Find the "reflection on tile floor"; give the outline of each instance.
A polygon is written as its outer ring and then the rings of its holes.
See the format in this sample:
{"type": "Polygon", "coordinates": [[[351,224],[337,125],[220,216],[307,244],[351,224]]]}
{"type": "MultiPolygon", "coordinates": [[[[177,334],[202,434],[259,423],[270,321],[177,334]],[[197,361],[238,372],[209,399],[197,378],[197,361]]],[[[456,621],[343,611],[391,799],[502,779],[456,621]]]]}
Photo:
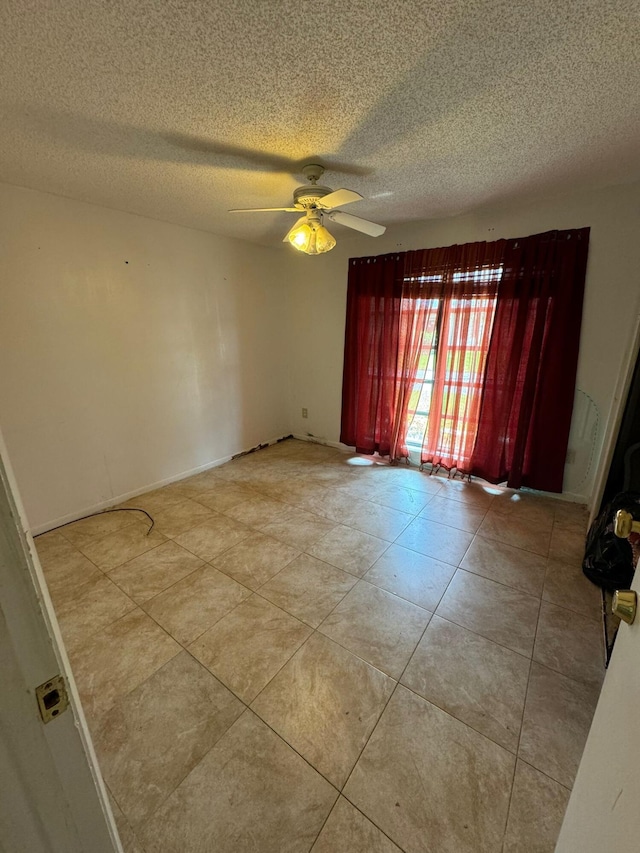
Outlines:
{"type": "Polygon", "coordinates": [[[321,445],[289,440],[127,502],[156,516],[156,529],[147,537],[144,515],[126,512],[85,520],[38,537],[36,543],[74,670],[126,853],[304,853],[549,853],[553,850],[604,675],[598,592],[580,573],[580,558],[586,518],[581,507],[537,496],[439,477],[363,457],[359,459],[321,445]]]}

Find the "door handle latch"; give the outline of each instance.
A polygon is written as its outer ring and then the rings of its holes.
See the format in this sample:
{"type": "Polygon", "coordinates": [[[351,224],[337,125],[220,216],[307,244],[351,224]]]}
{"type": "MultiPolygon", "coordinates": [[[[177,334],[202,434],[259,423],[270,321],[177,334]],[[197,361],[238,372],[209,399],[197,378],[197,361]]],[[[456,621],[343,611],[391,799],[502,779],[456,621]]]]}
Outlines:
{"type": "Polygon", "coordinates": [[[632,624],[635,620],[637,605],[637,595],[635,591],[631,590],[616,590],[613,596],[612,609],[612,613],[617,616],[623,621],[628,624],[632,624]]]}
{"type": "Polygon", "coordinates": [[[64,712],[67,708],[69,703],[65,681],[61,675],[57,675],[35,688],[36,696],[41,717],[44,723],[48,723],[64,712]]]}

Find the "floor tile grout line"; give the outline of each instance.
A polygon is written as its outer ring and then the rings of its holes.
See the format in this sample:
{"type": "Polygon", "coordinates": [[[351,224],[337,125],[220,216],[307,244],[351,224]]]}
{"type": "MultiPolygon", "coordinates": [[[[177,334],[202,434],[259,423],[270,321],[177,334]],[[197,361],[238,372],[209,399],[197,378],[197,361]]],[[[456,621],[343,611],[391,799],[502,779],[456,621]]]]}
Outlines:
{"type": "Polygon", "coordinates": [[[518,757],[517,761],[524,764],[531,769],[540,774],[552,782],[561,787],[569,793],[571,793],[572,788],[570,788],[566,785],[560,782],[546,772],[536,767],[529,761],[520,757],[518,757]]]}
{"type": "Polygon", "coordinates": [[[456,568],[467,573],[492,582],[525,596],[531,597],[538,601],[541,601],[541,595],[536,595],[521,588],[489,576],[481,574],[473,569],[467,567],[460,564],[456,568]]]}
{"type": "Polygon", "coordinates": [[[219,622],[239,607],[243,603],[251,597],[252,591],[248,590],[250,594],[233,606],[230,610],[223,614],[218,618],[199,634],[185,645],[179,640],[150,613],[142,608],[146,614],[151,619],[177,642],[180,644],[183,649],[191,654],[188,647],[192,645],[219,622]]]}
{"type": "MultiPolygon", "coordinates": [[[[202,632],[199,634],[192,640],[190,640],[188,645],[190,645],[198,639],[212,627],[232,612],[241,604],[249,598],[257,591],[249,587],[227,574],[222,570],[215,566],[212,561],[207,562],[203,560],[201,565],[188,575],[180,579],[150,599],[146,600],[142,605],[137,605],[144,610],[144,606],[143,605],[148,603],[152,601],[160,595],[161,595],[168,591],[182,581],[196,573],[197,571],[201,571],[204,566],[209,566],[224,575],[231,580],[236,583],[244,589],[250,594],[240,601],[229,610],[217,619],[202,632]]],[[[233,548],[241,544],[245,540],[241,540],[235,543],[227,549],[214,557],[212,560],[217,558],[225,554],[233,548]]],[[[147,613],[157,624],[178,642],[186,649],[187,647],[182,644],[178,639],[172,636],[168,630],[158,622],[151,614],[147,613]]],[[[289,562],[292,562],[295,557],[289,562]]],[[[187,553],[193,553],[192,551],[187,553]]],[[[198,556],[195,553],[194,556],[198,556]]],[[[200,556],[199,559],[203,559],[200,556]]],[[[291,613],[286,615],[292,615],[291,613]]],[[[147,612],[145,609],[145,614],[147,612]]],[[[254,531],[257,532],[259,531],[254,531]]],[[[274,602],[269,602],[272,603],[274,602]]],[[[276,606],[278,605],[273,605],[276,606]]],[[[281,609],[283,608],[278,608],[281,609]]],[[[288,611],[283,611],[286,612],[288,611]]],[[[296,618],[298,617],[293,617],[296,618]]],[[[300,621],[302,620],[297,620],[300,621]]]]}
{"type": "MultiPolygon", "coordinates": [[[[591,618],[569,608],[564,607],[546,599],[541,598],[536,629],[532,661],[548,670],[565,677],[578,684],[589,685],[593,686],[593,683],[576,678],[553,667],[546,663],[535,660],[535,645],[537,641],[543,606],[547,604],[558,608],[569,614],[587,619],[591,618]]],[[[599,619],[590,620],[599,623],[599,619]]]]}
{"type": "MultiPolygon", "coordinates": [[[[173,793],[182,782],[198,765],[227,733],[232,726],[248,711],[254,715],[307,764],[336,790],[339,798],[340,793],[340,789],[319,770],[315,767],[291,744],[251,707],[261,694],[276,677],[281,671],[312,637],[316,632],[313,628],[310,634],[306,637],[300,645],[270,679],[267,683],[249,703],[235,692],[231,686],[230,686],[215,674],[186,647],[182,647],[183,651],[187,652],[194,661],[205,670],[214,678],[236,699],[243,705],[243,709],[238,716],[223,733],[210,748],[174,788],[169,796],[173,793]]],[[[151,815],[144,820],[145,825],[161,806],[158,806],[151,815]]],[[[144,684],[148,680],[156,673],[154,672],[140,684],[144,684]]]]}
{"type": "Polygon", "coordinates": [[[529,692],[531,688],[531,680],[532,676],[535,650],[535,646],[537,640],[540,621],[541,605],[540,605],[536,622],[536,629],[534,635],[534,639],[527,683],[527,687],[525,695],[525,700],[523,708],[523,714],[518,744],[517,755],[519,759],[520,754],[521,742],[528,699],[529,699],[529,692]]]}
{"type": "Polygon", "coordinates": [[[396,683],[370,734],[362,748],[342,789],[344,790],[358,762],[375,731],[388,705],[399,686],[414,653],[424,636],[433,617],[433,613],[420,635],[412,653],[409,656],[406,663],[397,679],[393,679],[396,683]]]}
{"type": "Polygon", "coordinates": [[[512,800],[518,761],[517,752],[514,757],[513,771],[512,773],[507,806],[505,811],[504,824],[502,832],[502,847],[504,844],[506,839],[506,835],[508,827],[511,805],[512,800]]]}
{"type": "MultiPolygon", "coordinates": [[[[125,616],[132,612],[133,609],[137,609],[144,613],[150,619],[169,637],[181,647],[181,650],[186,651],[198,664],[202,666],[221,683],[228,689],[233,693],[233,691],[212,672],[200,661],[196,658],[190,650],[189,647],[194,643],[209,630],[213,627],[220,621],[237,609],[240,605],[249,599],[251,595],[256,594],[256,591],[249,588],[243,585],[239,581],[234,581],[237,583],[245,589],[246,589],[249,594],[247,597],[243,599],[235,605],[232,608],[217,619],[200,634],[186,645],[181,642],[175,637],[151,614],[146,611],[143,605],[147,603],[146,601],[141,604],[134,601],[127,593],[122,590],[123,594],[127,596],[131,602],[133,606],[132,610],[128,611],[126,614],[122,614],[125,616]]],[[[269,601],[262,596],[259,596],[265,600],[270,604],[280,610],[288,616],[295,619],[307,628],[311,628],[312,631],[316,630],[314,629],[306,623],[294,616],[284,609],[279,607],[272,602],[269,601]]],[[[122,618],[122,616],[114,620],[106,626],[102,626],[98,631],[90,636],[95,636],[102,631],[114,624],[122,618]]],[[[203,562],[203,564],[192,572],[187,577],[202,569],[206,565],[210,565],[209,563],[203,562]]],[[[234,693],[233,695],[245,704],[243,700],[238,696],[234,693]]],[[[148,678],[143,680],[141,684],[148,680],[148,678]]],[[[149,677],[156,673],[151,673],[149,677]]],[[[111,581],[116,585],[115,581],[111,581]]],[[[181,581],[176,581],[177,584],[181,581]]],[[[211,567],[216,568],[215,565],[211,567]]],[[[215,569],[219,572],[221,570],[215,569]]],[[[129,695],[128,693],[122,695],[129,695]]],[[[147,601],[153,600],[152,598],[147,601]]],[[[184,578],[180,579],[184,581],[184,578]]],[[[176,586],[173,583],[172,586],[176,586]]],[[[135,690],[136,688],[132,688],[135,690]]],[[[170,589],[171,587],[167,588],[170,589]]]]}
{"type": "MultiPolygon", "coordinates": [[[[256,712],[251,706],[247,706],[246,710],[250,712],[302,760],[317,774],[334,789],[337,795],[331,810],[328,812],[330,813],[341,794],[341,789],[333,782],[321,771],[316,767],[289,742],[284,735],[279,732],[267,721],[256,712]]],[[[316,839],[314,839],[314,844],[316,839]]]]}
{"type": "Polygon", "coordinates": [[[315,836],[313,840],[309,849],[308,853],[313,853],[313,849],[316,845],[319,838],[325,826],[340,800],[341,794],[342,793],[338,792],[338,796],[322,823],[318,832],[315,836]]]}
{"type": "MultiPolygon", "coordinates": [[[[190,577],[207,565],[203,560],[200,565],[187,574],[172,583],[167,587],[152,596],[151,597],[140,602],[136,602],[132,597],[118,582],[118,581],[108,576],[111,581],[115,585],[125,594],[135,602],[137,606],[143,609],[148,604],[161,595],[170,590],[180,582],[190,577]]],[[[152,552],[144,552],[147,554],[152,552]]],[[[121,565],[123,566],[127,564],[126,563],[121,565]]],[[[122,568],[120,566],[116,568],[122,568]]]]}
{"type": "MultiPolygon", "coordinates": [[[[180,647],[179,650],[172,654],[168,659],[164,661],[151,672],[150,672],[138,683],[132,688],[117,696],[115,700],[111,704],[108,709],[110,712],[117,705],[146,683],[163,668],[178,656],[182,651],[186,651],[165,629],[158,625],[168,637],[180,647]]],[[[129,611],[128,613],[111,623],[110,627],[126,616],[130,615],[134,611],[129,611]]],[[[97,723],[100,723],[100,717],[107,712],[103,711],[98,717],[97,723]]],[[[81,703],[84,711],[86,709],[81,696],[81,703]]],[[[87,716],[86,710],[84,715],[87,716]]]]}
{"type": "MultiPolygon", "coordinates": [[[[102,515],[106,515],[107,513],[103,511],[99,511],[94,515],[87,516],[87,519],[79,519],[78,521],[64,524],[52,529],[45,534],[39,534],[42,535],[46,535],[49,533],[54,533],[59,532],[61,536],[65,539],[65,541],[81,553],[78,544],[69,539],[64,532],[64,528],[83,521],[102,515]]],[[[116,533],[125,528],[131,526],[136,522],[136,518],[109,532],[111,533],[116,533]]],[[[96,535],[87,537],[87,541],[92,541],[98,538],[103,538],[109,534],[96,534],[96,535]]],[[[34,542],[36,541],[38,537],[34,537],[34,542]]]]}
{"type": "Polygon", "coordinates": [[[594,623],[600,627],[600,618],[590,616],[584,613],[550,600],[543,597],[540,599],[541,603],[541,610],[544,605],[561,610],[562,611],[573,616],[591,623],[594,623]]]}
{"type": "MultiPolygon", "coordinates": [[[[315,629],[317,632],[321,628],[330,616],[334,614],[335,611],[349,594],[357,587],[359,583],[363,582],[375,588],[388,595],[390,595],[402,602],[404,602],[425,612],[430,614],[430,619],[434,612],[422,606],[401,597],[390,591],[376,585],[366,580],[364,576],[357,578],[356,582],[344,595],[336,604],[330,612],[326,615],[315,629]]],[[[329,638],[335,641],[339,645],[343,645],[332,637],[329,638]]],[[[350,648],[346,650],[352,651],[350,648]]],[[[395,676],[388,676],[393,678],[395,676]]],[[[342,647],[346,648],[348,647],[344,646],[342,647]]],[[[370,665],[374,666],[376,665],[372,664],[370,665]]],[[[358,653],[352,652],[354,654],[358,653]]]]}
{"type": "Polygon", "coordinates": [[[501,643],[496,640],[478,632],[478,631],[471,628],[456,621],[450,615],[444,616],[436,610],[433,614],[439,617],[439,618],[452,623],[458,627],[466,630],[473,634],[491,642],[500,647],[519,655],[528,660],[532,660],[533,650],[533,645],[531,655],[524,654],[524,653],[501,643]]]}
{"type": "MultiPolygon", "coordinates": [[[[521,742],[524,725],[524,721],[531,683],[534,662],[538,666],[565,677],[576,684],[591,686],[589,683],[580,681],[571,677],[535,660],[536,659],[532,656],[530,664],[529,673],[521,726],[519,737],[516,766],[518,761],[523,761],[520,755],[521,742]]],[[[568,790],[567,786],[550,776],[530,762],[525,760],[526,764],[562,786],[568,790]]],[[[542,610],[542,600],[541,600],[537,620],[533,654],[535,654],[535,644],[537,640],[541,614],[542,610]]]]}
{"type": "MultiPolygon", "coordinates": [[[[104,573],[108,575],[109,573],[141,556],[148,553],[172,540],[163,534],[159,533],[163,537],[162,541],[118,564],[107,569],[101,567],[79,547],[75,546],[78,551],[104,573]]],[[[92,538],[90,542],[102,541],[107,538],[115,535],[123,530],[133,526],[133,524],[119,530],[117,530],[103,536],[92,538]]],[[[145,535],[148,536],[152,532],[150,528],[145,535]]]]}
{"type": "MultiPolygon", "coordinates": [[[[399,677],[395,676],[384,670],[379,666],[364,658],[359,653],[348,647],[333,637],[319,630],[323,626],[320,625],[316,631],[321,636],[331,641],[364,663],[380,672],[388,678],[389,678],[398,683],[399,677]]],[[[409,660],[415,651],[416,646],[409,656],[409,660]]],[[[433,614],[431,614],[427,624],[431,621],[433,614]]],[[[421,638],[426,629],[426,625],[421,634],[421,638]]]]}
{"type": "MultiPolygon", "coordinates": [[[[214,556],[216,557],[210,557],[209,560],[205,560],[202,556],[197,553],[181,543],[176,543],[186,551],[196,557],[197,557],[205,562],[209,562],[225,553],[233,547],[239,543],[244,540],[239,540],[214,556]]],[[[248,526],[249,525],[244,525],[240,522],[236,521],[233,523],[241,525],[247,529],[248,533],[244,538],[248,538],[253,529],[248,526]]],[[[202,525],[198,524],[192,528],[188,531],[184,532],[189,532],[197,527],[202,525]]],[[[231,521],[232,519],[226,519],[231,521]]]]}
{"type": "MultiPolygon", "coordinates": [[[[138,839],[136,831],[123,809],[118,799],[107,782],[103,777],[103,782],[108,793],[107,799],[112,798],[127,824],[137,844],[138,844],[142,850],[143,848],[138,839]]],[[[117,820],[116,822],[116,827],[118,830],[118,836],[120,839],[120,832],[117,826],[117,820]]],[[[114,821],[116,820],[114,814],[114,821]]],[[[126,849],[124,853],[127,853],[126,849]]],[[[124,851],[124,844],[123,849],[124,851]]]]}
{"type": "MultiPolygon", "coordinates": [[[[254,702],[263,691],[287,664],[300,650],[313,635],[315,632],[335,643],[346,651],[353,655],[366,664],[372,667],[398,683],[401,683],[401,680],[404,675],[405,671],[412,659],[418,646],[422,640],[431,622],[434,615],[438,615],[438,618],[455,625],[489,642],[493,643],[497,646],[518,655],[526,660],[528,660],[530,665],[529,670],[531,667],[532,659],[515,650],[501,644],[465,626],[459,624],[448,618],[442,616],[438,614],[434,611],[430,611],[425,608],[420,608],[431,615],[430,616],[429,620],[422,632],[419,639],[414,648],[410,654],[406,664],[405,665],[400,676],[397,677],[389,673],[372,663],[368,660],[364,658],[357,652],[347,646],[343,645],[340,641],[323,633],[320,629],[328,617],[339,605],[349,593],[352,590],[349,590],[342,599],[338,602],[330,613],[322,621],[317,627],[310,626],[310,625],[289,612],[286,609],[273,604],[269,599],[264,598],[264,596],[259,596],[289,616],[296,619],[304,625],[309,628],[311,628],[312,632],[298,648],[293,653],[287,660],[270,679],[260,692],[247,706],[248,708],[254,702]]],[[[484,733],[479,731],[469,724],[461,720],[451,713],[443,708],[439,709],[466,725],[470,728],[474,730],[479,734],[483,736],[510,752],[512,751],[500,744],[499,744],[490,737],[484,733]]],[[[423,699],[433,704],[437,707],[441,707],[439,705],[431,700],[426,698],[416,691],[404,684],[402,684],[403,687],[423,699]]],[[[229,611],[209,627],[212,627],[227,616],[231,614],[235,609],[248,599],[245,599],[236,605],[229,611]]],[[[219,680],[217,676],[204,664],[195,657],[193,658],[208,670],[215,677],[219,680]]],[[[208,627],[200,636],[192,641],[188,644],[191,645],[196,642],[198,638],[200,637],[210,629],[208,627]]],[[[232,688],[224,682],[220,682],[232,692],[234,692],[232,688]]],[[[259,592],[256,590],[251,590],[245,587],[250,593],[252,592],[259,595],[259,592]]],[[[187,646],[182,646],[184,650],[189,652],[189,654],[192,654],[187,646]]],[[[233,694],[245,704],[245,701],[235,693],[233,694]]],[[[359,581],[364,579],[360,577],[352,589],[353,590],[359,581]]],[[[453,576],[447,585],[447,589],[453,578],[453,576]]],[[[525,705],[526,703],[526,692],[525,694],[525,705]]],[[[524,714],[524,703],[523,705],[523,716],[524,714]]],[[[445,593],[443,593],[440,600],[441,600],[445,593]]],[[[512,753],[517,756],[517,750],[516,753],[512,753]]],[[[550,666],[546,668],[551,669],[550,666]]]]}
{"type": "MultiPolygon", "coordinates": [[[[181,780],[154,810],[147,815],[137,828],[132,827],[134,834],[146,827],[162,807],[189,775],[191,775],[223,738],[227,735],[230,730],[250,709],[242,700],[240,700],[244,706],[236,718],[220,736],[212,746],[208,749],[185,775],[181,780]]],[[[126,818],[126,812],[123,813],[126,818]]],[[[239,698],[233,694],[235,698],[239,698]]]]}
{"type": "Polygon", "coordinates": [[[434,612],[411,656],[397,682],[406,689],[433,705],[494,743],[517,757],[517,746],[515,752],[494,740],[493,738],[485,733],[480,731],[469,723],[459,718],[450,711],[442,707],[434,700],[424,696],[402,681],[404,675],[425,635],[432,624],[434,615],[441,620],[471,633],[478,637],[520,657],[527,661],[529,665],[527,677],[527,687],[525,690],[518,741],[518,747],[521,731],[529,679],[532,661],[532,659],[514,650],[500,644],[463,626],[459,625],[451,620],[441,616],[434,612]]]}
{"type": "Polygon", "coordinates": [[[528,668],[527,681],[520,720],[520,724],[515,754],[515,758],[512,778],[507,806],[505,824],[503,834],[503,844],[505,843],[509,820],[513,796],[513,792],[519,759],[520,747],[524,723],[525,714],[530,681],[533,664],[533,659],[530,659],[528,668]]]}
{"type": "MultiPolygon", "coordinates": [[[[324,620],[324,617],[321,621],[317,626],[311,625],[299,617],[291,613],[285,608],[275,604],[275,603],[262,594],[261,596],[258,590],[255,594],[256,594],[274,606],[278,607],[284,612],[288,615],[296,619],[311,629],[316,632],[324,620]]],[[[331,613],[342,601],[357,584],[359,580],[357,577],[355,582],[350,589],[345,592],[335,606],[330,612],[331,613]]],[[[352,578],[356,576],[351,575],[352,578]]],[[[274,577],[278,577],[275,574],[274,577]]],[[[333,568],[337,568],[335,567],[331,566],[333,568]]]]}
{"type": "Polygon", "coordinates": [[[348,775],[346,780],[341,789],[341,793],[343,793],[347,786],[361,758],[376,730],[391,700],[395,694],[397,689],[400,685],[400,682],[393,679],[395,682],[394,686],[377,719],[375,724],[366,740],[359,752],[357,757],[348,775]]]}
{"type": "Polygon", "coordinates": [[[553,667],[532,658],[532,664],[542,667],[548,671],[567,679],[577,685],[578,685],[596,690],[600,693],[602,688],[606,671],[603,666],[603,679],[599,684],[592,681],[577,678],[553,667]]]}
{"type": "Polygon", "coordinates": [[[513,548],[517,548],[529,554],[532,554],[545,559],[549,559],[549,551],[548,547],[544,553],[521,547],[520,545],[516,545],[511,542],[504,539],[500,539],[494,536],[489,535],[486,530],[484,532],[480,527],[475,535],[479,535],[486,540],[501,545],[507,545],[513,548]]]}
{"type": "MultiPolygon", "coordinates": [[[[406,602],[429,612],[434,613],[444,594],[444,591],[438,599],[438,602],[433,609],[422,604],[419,604],[411,599],[380,584],[375,582],[367,577],[368,572],[360,578],[360,579],[379,589],[389,593],[406,602]]],[[[455,573],[455,569],[450,580],[445,583],[445,592],[455,573]]]]}
{"type": "MultiPolygon", "coordinates": [[[[320,770],[316,767],[292,744],[252,707],[261,695],[269,686],[277,676],[289,663],[318,632],[314,629],[311,633],[280,668],[254,698],[248,704],[242,700],[248,710],[258,718],[262,722],[301,758],[317,773],[335,789],[340,797],[342,790],[320,770]]],[[[331,639],[321,635],[325,639],[331,639]]]]}
{"type": "MultiPolygon", "coordinates": [[[[283,566],[267,579],[254,588],[250,587],[243,583],[220,567],[215,565],[216,564],[212,561],[219,558],[218,557],[214,558],[208,565],[210,565],[218,571],[225,575],[227,577],[239,584],[251,592],[256,592],[268,583],[296,560],[306,552],[299,551],[296,555],[286,562],[284,566],[283,566]]],[[[280,544],[287,544],[280,541],[273,539],[280,544]]],[[[241,546],[242,542],[236,544],[241,546]]],[[[260,533],[260,531],[255,531],[256,533],[260,533]]],[[[272,539],[274,537],[266,537],[272,539]]],[[[297,551],[299,549],[293,549],[297,551]]],[[[261,534],[266,536],[266,534],[261,534]]],[[[233,549],[231,548],[229,551],[233,549]]],[[[223,552],[226,554],[227,552],[223,552]]]]}
{"type": "Polygon", "coordinates": [[[406,848],[400,846],[400,844],[396,841],[384,830],[379,826],[359,807],[346,797],[344,793],[340,791],[338,799],[332,808],[320,831],[314,841],[310,853],[313,853],[313,847],[317,842],[320,835],[331,814],[339,801],[341,797],[353,808],[360,814],[370,823],[395,846],[396,846],[401,853],[406,853],[406,848]]]}
{"type": "Polygon", "coordinates": [[[350,776],[365,748],[399,683],[396,679],[384,672],[349,649],[342,646],[330,637],[320,633],[316,628],[311,633],[294,653],[262,689],[247,707],[290,747],[327,781],[342,794],[350,776]],[[258,698],[284,668],[317,633],[324,640],[328,640],[343,649],[366,665],[374,669],[390,680],[394,682],[393,688],[364,744],[358,753],[351,770],[342,786],[338,787],[296,749],[283,735],[278,732],[251,707],[258,698]]]}
{"type": "Polygon", "coordinates": [[[482,731],[472,724],[462,719],[450,710],[442,706],[439,702],[425,696],[413,688],[402,681],[403,676],[401,676],[401,680],[397,683],[406,690],[422,700],[433,706],[475,733],[511,755],[514,759],[518,758],[517,751],[517,747],[514,749],[506,746],[487,733],[482,731]]]}
{"type": "MultiPolygon", "coordinates": [[[[316,631],[313,627],[298,617],[273,602],[265,597],[260,595],[258,591],[250,590],[249,589],[250,595],[245,598],[232,607],[228,612],[224,614],[218,619],[195,639],[189,642],[188,646],[191,646],[226,617],[230,615],[242,605],[248,602],[252,596],[256,596],[281,612],[287,617],[296,621],[302,626],[311,630],[312,631],[316,631]]],[[[185,650],[190,651],[185,645],[185,650]]],[[[304,642],[308,639],[307,637],[304,642]]]]}
{"type": "MultiPolygon", "coordinates": [[[[232,727],[244,714],[248,707],[239,698],[232,694],[237,699],[241,702],[244,707],[240,711],[238,715],[220,735],[216,740],[179,780],[171,790],[144,820],[137,827],[131,824],[119,803],[119,808],[127,819],[137,841],[137,832],[149,823],[149,822],[175,792],[178,788],[196,768],[209,754],[229,731],[232,727]]],[[[196,659],[196,663],[199,663],[196,659]]]]}

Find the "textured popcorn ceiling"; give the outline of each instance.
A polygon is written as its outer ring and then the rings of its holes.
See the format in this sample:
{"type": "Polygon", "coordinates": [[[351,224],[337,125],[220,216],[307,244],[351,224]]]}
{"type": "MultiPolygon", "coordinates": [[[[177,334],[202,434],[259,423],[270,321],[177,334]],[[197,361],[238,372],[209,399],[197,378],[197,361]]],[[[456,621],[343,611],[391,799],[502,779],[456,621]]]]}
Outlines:
{"type": "MultiPolygon", "coordinates": [[[[329,166],[322,183],[355,189],[367,198],[348,211],[385,224],[457,214],[492,204],[640,179],[640,4],[621,0],[326,0],[154,0],[5,0],[0,8],[0,180],[219,233],[276,245],[294,220],[292,214],[227,214],[227,208],[288,205],[294,187],[304,182],[298,165],[319,160],[329,166]]],[[[335,236],[349,233],[333,224],[335,236]]]]}

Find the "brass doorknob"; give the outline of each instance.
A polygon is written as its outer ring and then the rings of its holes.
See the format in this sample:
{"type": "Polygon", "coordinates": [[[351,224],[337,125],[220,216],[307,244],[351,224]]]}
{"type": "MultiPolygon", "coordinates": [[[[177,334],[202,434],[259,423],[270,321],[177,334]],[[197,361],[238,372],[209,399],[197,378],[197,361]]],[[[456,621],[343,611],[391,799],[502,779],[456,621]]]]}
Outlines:
{"type": "Polygon", "coordinates": [[[628,624],[632,624],[635,620],[637,605],[637,595],[635,591],[631,590],[616,590],[613,596],[612,613],[617,616],[623,621],[628,624]]]}
{"type": "Polygon", "coordinates": [[[617,537],[622,538],[626,538],[633,532],[640,533],[640,522],[634,520],[632,514],[624,510],[619,510],[616,514],[614,522],[614,532],[617,537]]]}

